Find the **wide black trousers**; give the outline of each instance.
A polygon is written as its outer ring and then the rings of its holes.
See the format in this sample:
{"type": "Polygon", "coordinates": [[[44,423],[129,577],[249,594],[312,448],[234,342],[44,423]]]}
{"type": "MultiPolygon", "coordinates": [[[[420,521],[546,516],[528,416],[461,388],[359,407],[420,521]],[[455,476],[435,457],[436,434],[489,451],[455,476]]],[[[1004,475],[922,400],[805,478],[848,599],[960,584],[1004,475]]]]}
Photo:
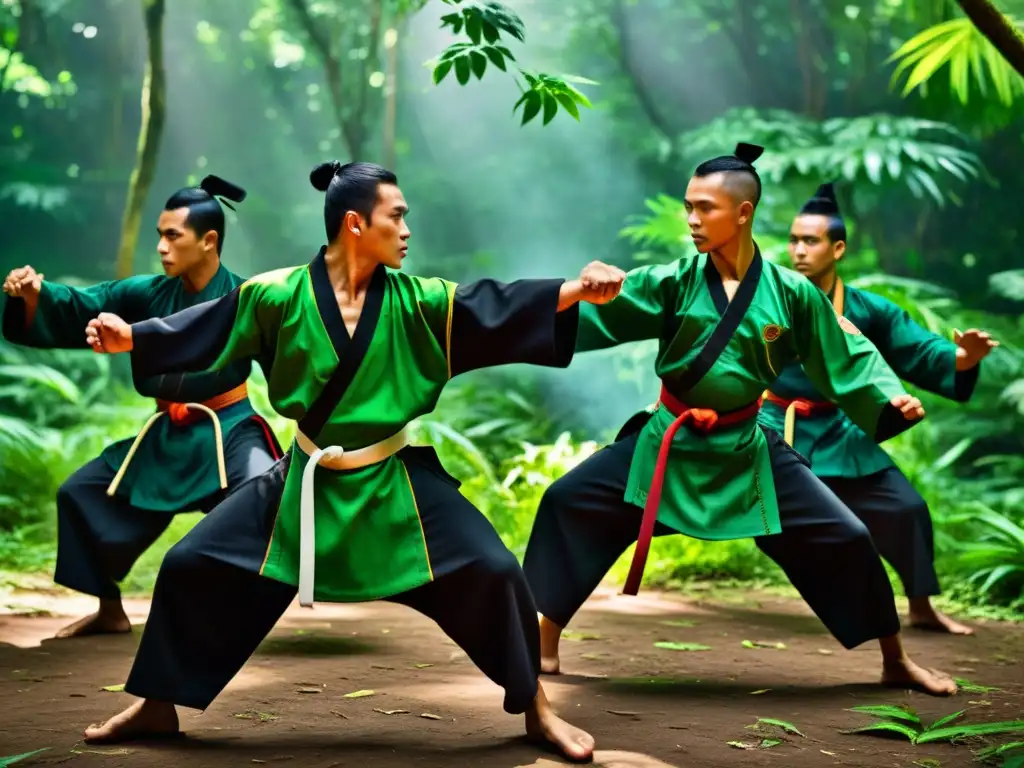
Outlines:
{"type": "MultiPolygon", "coordinates": [[[[783,532],[755,539],[760,549],[782,568],[798,591],[834,636],[847,649],[869,640],[895,635],[900,629],[892,588],[867,526],[811,472],[805,459],[789,447],[776,432],[766,430],[783,532]]],[[[638,432],[633,432],[599,451],[550,486],[541,501],[522,566],[540,612],[554,623],[565,627],[618,558],[637,537],[643,510],[623,500],[638,432]]],[[[654,535],[680,534],[659,524],[654,535]]]]}
{"type": "Polygon", "coordinates": [[[225,439],[224,452],[228,488],[198,502],[194,508],[165,512],[135,508],[122,497],[107,495],[106,490],[116,474],[102,457],[94,459],[72,474],[60,487],[57,494],[58,538],[54,582],[80,592],[102,598],[116,598],[120,596],[119,582],[125,578],[137,560],[163,533],[177,514],[192,511],[207,512],[242,483],[262,473],[274,464],[276,445],[270,444],[267,431],[260,422],[252,419],[236,426],[225,439]]]}
{"type": "MultiPolygon", "coordinates": [[[[204,710],[239,671],[291,603],[297,591],[296,587],[259,575],[270,539],[289,463],[287,456],[264,474],[246,483],[208,514],[164,558],[155,587],[150,614],[125,690],[134,695],[204,710]]],[[[521,567],[484,516],[458,491],[458,483],[443,470],[432,448],[408,447],[397,454],[406,465],[424,530],[433,581],[387,599],[424,613],[461,647],[484,674],[505,690],[504,709],[513,715],[525,712],[536,696],[539,671],[539,631],[536,608],[521,567]]]]}
{"type": "Polygon", "coordinates": [[[866,525],[880,554],[900,576],[907,598],[925,597],[940,594],[941,590],[934,564],[934,532],[928,505],[897,467],[890,468],[859,478],[824,477],[820,478],[846,506],[866,525]]]}

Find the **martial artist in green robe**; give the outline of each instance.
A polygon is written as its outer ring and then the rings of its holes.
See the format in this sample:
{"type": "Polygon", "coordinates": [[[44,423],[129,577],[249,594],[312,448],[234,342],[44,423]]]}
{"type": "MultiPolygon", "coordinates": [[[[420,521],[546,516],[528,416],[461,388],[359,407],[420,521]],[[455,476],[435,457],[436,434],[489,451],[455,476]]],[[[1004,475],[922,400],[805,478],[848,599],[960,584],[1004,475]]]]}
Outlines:
{"type": "Polygon", "coordinates": [[[593,748],[593,738],[554,717],[539,686],[539,636],[536,609],[520,566],[483,515],[458,490],[459,482],[445,471],[432,447],[407,444],[408,422],[432,410],[448,380],[466,371],[515,362],[564,368],[573,357],[579,302],[608,300],[621,288],[623,271],[591,264],[577,281],[546,279],[501,283],[486,279],[467,285],[406,275],[399,271],[407,246],[406,205],[393,174],[371,163],[318,166],[310,177],[316,187],[326,191],[325,220],[329,243],[306,265],[276,270],[248,280],[228,296],[162,319],[133,324],[101,316],[89,331],[106,352],[131,348],[133,370],[142,377],[172,371],[213,371],[243,360],[257,360],[265,371],[274,410],[297,422],[298,435],[288,454],[272,470],[236,491],[166,554],[156,585],[150,615],[125,691],[146,700],[85,735],[92,740],[121,740],[137,734],[177,730],[175,704],[204,710],[245,663],[298,593],[300,603],[389,600],[413,607],[435,620],[492,681],[505,688],[504,709],[526,715],[527,733],[556,744],[569,757],[585,758],[593,748]]]}
{"type": "MultiPolygon", "coordinates": [[[[138,394],[156,399],[157,408],[136,437],[112,443],[99,456],[72,474],[57,492],[58,541],[55,582],[99,599],[99,612],[61,629],[57,637],[131,631],[117,587],[141,555],[164,531],[177,513],[211,509],[228,491],[269,468],[282,453],[269,426],[253,409],[245,391],[252,364],[242,360],[214,373],[135,376],[134,384],[138,394]]],[[[86,349],[85,325],[100,312],[113,312],[133,322],[166,315],[231,293],[243,280],[223,266],[220,256],[225,234],[225,220],[219,197],[240,202],[246,191],[216,176],[207,176],[197,188],[182,188],[167,200],[157,226],[163,275],[142,275],[80,288],[47,281],[29,265],[12,271],[4,282],[3,334],[9,342],[36,348],[86,349]]]]}
{"type": "Polygon", "coordinates": [[[790,361],[800,358],[814,384],[844,408],[853,420],[880,442],[902,432],[924,415],[918,400],[908,395],[872,343],[849,324],[838,321],[825,295],[805,277],[764,260],[751,236],[751,222],[762,188],[752,164],[762,149],[741,143],[733,156],[714,158],[697,167],[684,197],[697,256],[630,271],[618,299],[601,307],[582,307],[577,352],[646,339],[659,340],[656,370],[663,383],[658,405],[630,419],[615,440],[551,485],[541,501],[524,560],[524,569],[542,616],[542,658],[545,671],[558,672],[558,642],[561,631],[629,544],[638,541],[625,592],[635,595],[652,535],[679,533],[711,541],[754,537],[761,549],[779,565],[835,637],[848,649],[875,638],[882,642],[886,681],[946,694],[955,690],[954,682],[913,665],[903,653],[892,588],[865,525],[835,497],[779,435],[756,425],[760,395],[790,361]]]}
{"type": "MultiPolygon", "coordinates": [[[[818,390],[799,362],[788,363],[766,395],[759,418],[760,423],[783,434],[787,442],[809,461],[812,471],[866,524],[880,553],[899,574],[909,601],[911,625],[964,635],[973,631],[941,614],[932,607],[929,596],[941,593],[934,565],[933,527],[927,504],[882,448],[844,412],[818,390]]],[[[803,207],[791,226],[789,252],[793,267],[826,293],[837,315],[846,317],[873,343],[897,375],[909,383],[958,402],[968,401],[976,385],[981,361],[995,344],[987,334],[971,329],[959,335],[955,344],[915,324],[907,312],[880,296],[843,283],[835,270],[846,249],[846,228],[831,184],[823,184],[803,207]]]]}

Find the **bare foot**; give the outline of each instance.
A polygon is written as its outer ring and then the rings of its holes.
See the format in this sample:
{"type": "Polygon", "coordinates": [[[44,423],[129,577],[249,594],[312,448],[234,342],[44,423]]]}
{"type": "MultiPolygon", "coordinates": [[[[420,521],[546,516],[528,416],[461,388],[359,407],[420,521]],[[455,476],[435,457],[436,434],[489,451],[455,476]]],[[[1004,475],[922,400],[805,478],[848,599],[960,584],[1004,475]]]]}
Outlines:
{"type": "Polygon", "coordinates": [[[918,690],[934,696],[947,696],[955,694],[957,690],[957,685],[950,677],[938,671],[922,668],[905,656],[902,660],[890,662],[883,662],[882,684],[888,687],[907,688],[918,690]]]}
{"type": "Polygon", "coordinates": [[[560,674],[559,644],[562,628],[543,616],[539,618],[541,646],[541,673],[551,675],[560,674]]]}
{"type": "Polygon", "coordinates": [[[114,634],[131,633],[131,623],[127,616],[122,612],[121,616],[111,616],[99,611],[62,628],[55,634],[55,638],[65,638],[101,634],[114,634]]]}
{"type": "Polygon", "coordinates": [[[575,762],[584,762],[592,759],[595,742],[591,735],[556,716],[545,699],[543,707],[535,704],[534,708],[527,712],[525,718],[527,736],[530,741],[554,749],[564,757],[575,762]]]}
{"type": "Polygon", "coordinates": [[[140,700],[101,725],[92,725],[84,731],[86,741],[92,743],[115,743],[137,739],[173,736],[179,734],[179,722],[174,705],[170,703],[140,700]]]}
{"type": "Polygon", "coordinates": [[[910,624],[913,628],[957,635],[973,635],[975,629],[955,621],[935,609],[927,599],[916,605],[915,601],[911,601],[910,610],[910,624]]]}

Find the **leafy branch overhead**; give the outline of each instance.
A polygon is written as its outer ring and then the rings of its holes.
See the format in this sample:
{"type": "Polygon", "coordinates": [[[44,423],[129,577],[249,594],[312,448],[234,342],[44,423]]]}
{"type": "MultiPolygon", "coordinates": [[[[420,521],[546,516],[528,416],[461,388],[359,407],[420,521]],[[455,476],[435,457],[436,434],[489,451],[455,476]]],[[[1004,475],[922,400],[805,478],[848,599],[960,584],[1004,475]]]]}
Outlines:
{"type": "Polygon", "coordinates": [[[597,85],[593,80],[569,75],[555,76],[527,71],[519,67],[514,56],[502,39],[503,33],[525,43],[525,27],[518,15],[505,6],[492,0],[481,3],[462,5],[462,0],[443,0],[447,5],[460,6],[459,11],[442,16],[442,28],[450,27],[454,35],[465,34],[469,41],[450,44],[437,61],[433,70],[434,84],[440,84],[453,70],[460,85],[467,85],[473,76],[481,81],[489,64],[507,73],[510,66],[520,73],[527,87],[517,81],[523,94],[513,107],[513,113],[522,107],[522,126],[542,113],[543,125],[548,124],[557,114],[559,106],[578,121],[580,117],[579,106],[591,108],[591,101],[571,83],[597,85]]]}

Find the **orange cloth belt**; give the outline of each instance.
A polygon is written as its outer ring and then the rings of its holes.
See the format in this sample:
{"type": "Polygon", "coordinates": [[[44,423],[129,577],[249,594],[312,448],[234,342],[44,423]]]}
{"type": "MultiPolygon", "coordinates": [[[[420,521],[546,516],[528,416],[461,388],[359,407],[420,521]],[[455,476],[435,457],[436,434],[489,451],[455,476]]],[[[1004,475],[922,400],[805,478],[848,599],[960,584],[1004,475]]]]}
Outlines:
{"type": "Polygon", "coordinates": [[[223,436],[219,419],[216,412],[247,399],[248,395],[247,384],[244,382],[233,389],[202,402],[179,403],[157,399],[157,411],[151,415],[133,442],[122,464],[107,490],[107,496],[114,496],[121,481],[142,440],[155,421],[166,414],[176,426],[181,426],[193,423],[204,415],[208,416],[213,422],[216,444],[219,479],[221,489],[227,489],[226,463],[224,453],[223,436]]]}
{"type": "Polygon", "coordinates": [[[788,445],[793,446],[795,435],[795,424],[796,416],[807,417],[837,410],[836,404],[828,401],[812,401],[801,398],[796,398],[789,400],[780,397],[767,390],[763,395],[763,399],[785,409],[784,438],[788,445]]]}
{"type": "Polygon", "coordinates": [[[233,389],[197,404],[173,402],[159,399],[156,400],[158,410],[167,413],[173,423],[180,425],[192,423],[200,418],[205,408],[215,411],[221,410],[244,400],[248,398],[247,383],[243,383],[233,389]],[[196,404],[201,407],[195,408],[196,404]]]}
{"type": "Polygon", "coordinates": [[[719,413],[712,409],[690,407],[667,391],[663,385],[658,407],[664,407],[676,418],[666,431],[661,442],[652,480],[647,497],[633,558],[624,588],[624,594],[636,595],[641,582],[657,518],[670,448],[676,433],[684,424],[690,424],[692,428],[705,434],[756,418],[761,404],[760,398],[749,405],[734,411],[719,413]]]}

